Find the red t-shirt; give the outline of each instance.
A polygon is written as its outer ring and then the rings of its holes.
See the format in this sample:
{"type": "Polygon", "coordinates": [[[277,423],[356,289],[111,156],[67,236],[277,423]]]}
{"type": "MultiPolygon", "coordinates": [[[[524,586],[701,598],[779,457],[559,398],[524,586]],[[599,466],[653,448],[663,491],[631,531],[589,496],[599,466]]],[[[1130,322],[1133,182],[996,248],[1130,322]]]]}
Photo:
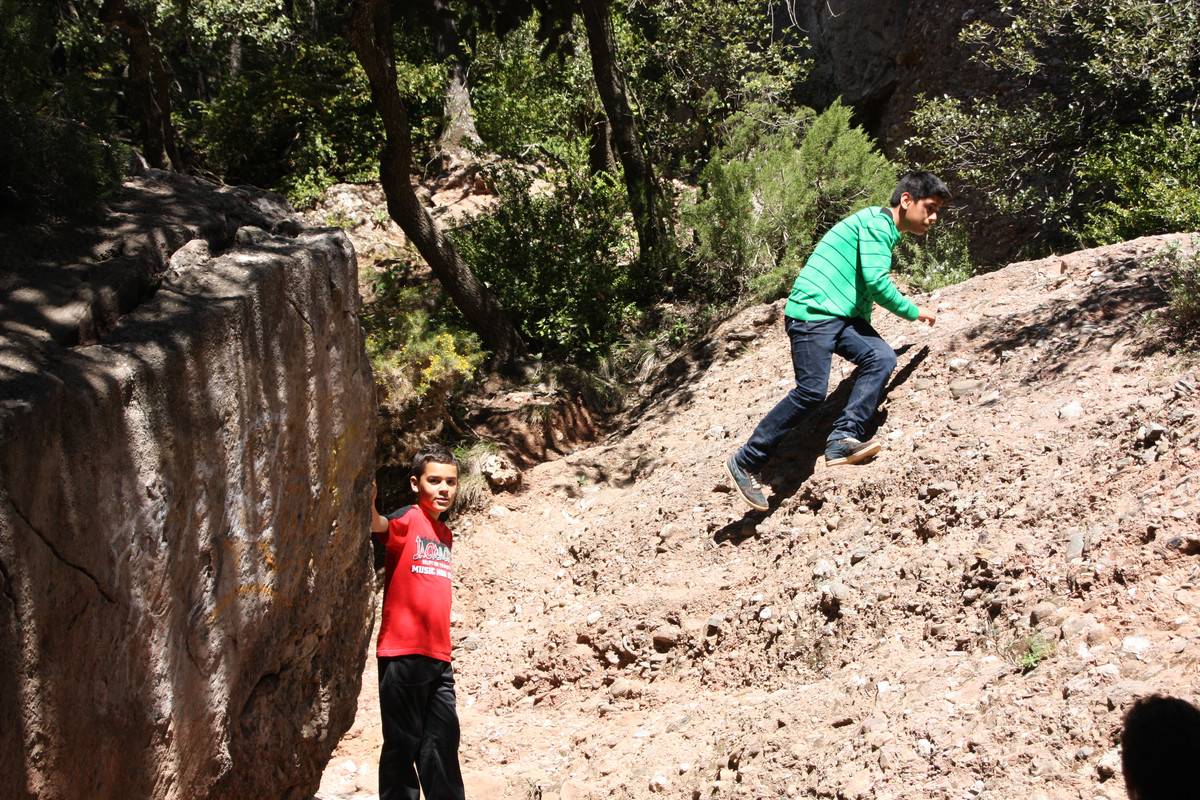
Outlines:
{"type": "Polygon", "coordinates": [[[397,518],[389,520],[388,532],[375,534],[386,549],[384,598],[380,633],[377,644],[377,657],[387,657],[416,654],[451,662],[450,621],[451,595],[451,559],[452,533],[446,525],[428,515],[415,504],[397,518]]]}

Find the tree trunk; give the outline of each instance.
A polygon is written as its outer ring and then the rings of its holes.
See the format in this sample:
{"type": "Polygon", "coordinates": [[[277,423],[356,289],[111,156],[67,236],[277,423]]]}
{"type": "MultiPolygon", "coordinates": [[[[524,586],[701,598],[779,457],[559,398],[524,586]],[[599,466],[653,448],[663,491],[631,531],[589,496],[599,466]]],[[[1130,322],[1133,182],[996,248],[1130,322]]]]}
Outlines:
{"type": "Polygon", "coordinates": [[[428,20],[438,60],[449,65],[449,77],[445,91],[444,106],[445,125],[438,141],[438,149],[456,156],[462,149],[464,141],[478,144],[481,140],[475,126],[464,54],[450,6],[446,0],[421,0],[421,13],[428,20]]]}
{"type": "Polygon", "coordinates": [[[406,108],[397,87],[394,59],[393,20],[388,0],[354,0],[345,33],[368,78],[374,105],[385,129],[385,143],[380,158],[380,172],[389,212],[429,264],[433,272],[491,353],[494,364],[505,371],[515,371],[528,356],[524,343],[496,298],[476,277],[420,202],[411,183],[412,161],[411,131],[406,108]]]}
{"type": "Polygon", "coordinates": [[[643,299],[648,299],[670,273],[670,267],[675,257],[675,248],[663,214],[661,190],[653,173],[653,168],[642,147],[624,76],[618,65],[614,38],[612,32],[609,0],[579,0],[579,8],[584,21],[591,57],[594,77],[603,106],[611,126],[613,142],[621,158],[630,205],[638,235],[640,252],[634,283],[643,299]]]}
{"type": "Polygon", "coordinates": [[[229,69],[230,80],[236,80],[241,77],[243,70],[243,57],[244,53],[242,40],[240,34],[235,34],[231,37],[230,46],[229,69]]]}
{"type": "Polygon", "coordinates": [[[175,133],[170,117],[169,79],[158,54],[153,45],[149,26],[139,14],[127,7],[125,0],[104,0],[98,16],[103,23],[118,28],[125,36],[129,63],[126,81],[128,96],[142,131],[142,144],[147,162],[153,167],[177,171],[181,166],[175,133]]]}
{"type": "Polygon", "coordinates": [[[616,174],[616,159],[614,155],[612,140],[612,129],[607,117],[601,112],[597,112],[593,120],[590,132],[589,157],[589,170],[592,175],[603,173],[611,175],[616,174]]]}
{"type": "Polygon", "coordinates": [[[438,141],[438,148],[449,153],[456,153],[462,150],[465,142],[480,144],[481,140],[476,129],[466,71],[460,58],[454,56],[449,63],[450,75],[447,85],[444,104],[445,126],[438,141]]]}

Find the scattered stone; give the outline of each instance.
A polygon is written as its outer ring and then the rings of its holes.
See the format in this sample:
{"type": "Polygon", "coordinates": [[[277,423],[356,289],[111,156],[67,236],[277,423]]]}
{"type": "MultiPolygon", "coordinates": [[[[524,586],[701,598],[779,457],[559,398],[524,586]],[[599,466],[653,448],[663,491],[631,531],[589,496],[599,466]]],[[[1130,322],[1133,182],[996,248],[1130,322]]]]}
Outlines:
{"type": "Polygon", "coordinates": [[[683,632],[677,627],[672,625],[668,625],[657,628],[652,634],[652,640],[656,649],[668,649],[674,647],[683,641],[683,632]]]}
{"type": "Polygon", "coordinates": [[[609,687],[610,695],[615,699],[637,698],[641,696],[643,689],[643,684],[624,677],[617,677],[609,687]]]}
{"type": "Polygon", "coordinates": [[[985,386],[985,382],[977,379],[961,379],[950,383],[949,388],[952,396],[956,399],[960,399],[980,390],[985,386]]]}
{"type": "Polygon", "coordinates": [[[1123,655],[1134,658],[1141,659],[1154,648],[1151,641],[1143,637],[1133,636],[1129,636],[1122,640],[1119,652],[1123,655]]]}
{"type": "Polygon", "coordinates": [[[1096,770],[1098,775],[1101,780],[1107,780],[1121,773],[1121,765],[1120,752],[1116,749],[1112,749],[1104,754],[1096,763],[1096,770]]]}
{"type": "Polygon", "coordinates": [[[1082,404],[1078,401],[1072,401],[1072,402],[1056,411],[1056,415],[1061,419],[1078,419],[1083,415],[1084,411],[1082,404]]]}
{"type": "Polygon", "coordinates": [[[1035,605],[1030,612],[1030,623],[1035,627],[1054,624],[1053,621],[1059,614],[1059,609],[1057,605],[1049,601],[1042,601],[1035,605]]]}
{"type": "Polygon", "coordinates": [[[1176,550],[1183,554],[1193,555],[1200,554],[1200,535],[1190,534],[1180,534],[1173,537],[1166,542],[1166,547],[1172,550],[1176,550]]]}
{"type": "Polygon", "coordinates": [[[1070,539],[1066,552],[1066,561],[1069,563],[1082,559],[1084,553],[1085,537],[1083,531],[1077,531],[1070,539]]]}
{"type": "Polygon", "coordinates": [[[817,579],[821,579],[828,578],[834,575],[836,571],[836,567],[828,559],[820,558],[814,565],[812,571],[812,576],[817,579]]]}
{"type": "Polygon", "coordinates": [[[1107,703],[1110,710],[1123,712],[1131,703],[1141,697],[1147,696],[1154,693],[1154,687],[1149,683],[1141,681],[1125,681],[1114,686],[1109,691],[1107,697],[1107,703]]]}

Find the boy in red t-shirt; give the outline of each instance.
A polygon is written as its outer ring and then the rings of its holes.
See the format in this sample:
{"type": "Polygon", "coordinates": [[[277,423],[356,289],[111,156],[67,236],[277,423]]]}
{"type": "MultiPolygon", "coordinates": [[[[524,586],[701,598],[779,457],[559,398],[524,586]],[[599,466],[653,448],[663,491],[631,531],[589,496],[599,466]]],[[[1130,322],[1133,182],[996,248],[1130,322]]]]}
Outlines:
{"type": "Polygon", "coordinates": [[[372,531],[386,549],[384,598],[380,633],[377,646],[383,739],[379,770],[380,800],[418,800],[422,789],[427,800],[463,800],[465,795],[458,759],[460,731],[456,712],[450,638],[451,572],[452,533],[439,519],[454,501],[458,485],[458,462],[445,446],[433,444],[424,446],[414,458],[410,480],[418,502],[384,518],[376,509],[377,489],[372,502],[372,531]]]}

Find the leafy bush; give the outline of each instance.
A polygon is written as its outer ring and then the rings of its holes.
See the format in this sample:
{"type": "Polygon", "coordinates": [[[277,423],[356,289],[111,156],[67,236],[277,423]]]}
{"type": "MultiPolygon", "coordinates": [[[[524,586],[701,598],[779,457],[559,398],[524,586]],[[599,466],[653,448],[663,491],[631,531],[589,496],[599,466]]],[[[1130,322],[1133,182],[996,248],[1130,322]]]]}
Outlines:
{"type": "Polygon", "coordinates": [[[1088,210],[1079,236],[1083,241],[1106,244],[1153,234],[1200,230],[1200,127],[1193,123],[1168,125],[1159,120],[1145,128],[1126,132],[1105,146],[1100,152],[1085,154],[1082,160],[1082,179],[1089,195],[1106,199],[1088,210]]]}
{"type": "Polygon", "coordinates": [[[968,233],[964,227],[939,221],[921,237],[902,235],[896,250],[899,277],[919,290],[927,292],[967,280],[973,273],[968,244],[968,233]]]}
{"type": "Polygon", "coordinates": [[[58,43],[58,20],[54,5],[0,0],[0,161],[0,212],[28,219],[43,217],[78,220],[95,212],[123,174],[129,158],[128,148],[114,143],[116,138],[105,124],[113,102],[96,90],[100,81],[92,65],[82,65],[69,47],[65,48],[58,43]]]}
{"type": "Polygon", "coordinates": [[[1003,80],[1029,89],[962,101],[951,98],[921,99],[912,120],[916,135],[909,141],[910,155],[951,179],[969,201],[966,212],[978,237],[994,236],[996,249],[1021,236],[1013,250],[1044,251],[1048,245],[1091,244],[1196,225],[1197,95],[1200,91],[1200,14],[1195,3],[1148,0],[1031,0],[1017,4],[998,2],[1000,25],[977,21],[965,26],[961,37],[976,62],[999,72],[1003,80]]]}
{"type": "Polygon", "coordinates": [[[35,113],[22,113],[0,98],[0,116],[6,120],[0,128],[0,212],[25,217],[47,216],[58,219],[81,219],[94,214],[123,175],[123,167],[130,155],[127,147],[107,143],[78,123],[35,113]]]}
{"type": "Polygon", "coordinates": [[[712,145],[711,132],[725,123],[731,114],[755,104],[782,104],[794,95],[794,89],[810,70],[809,48],[784,25],[763,12],[758,0],[643,0],[616,7],[615,32],[624,65],[638,89],[638,106],[652,159],[674,170],[682,161],[703,158],[712,145]]]}
{"type": "Polygon", "coordinates": [[[443,399],[452,387],[471,376],[482,361],[484,354],[475,335],[454,328],[434,316],[426,307],[425,292],[419,287],[407,285],[400,273],[386,269],[377,273],[372,284],[374,300],[364,304],[362,317],[365,330],[367,351],[377,375],[382,377],[387,394],[382,405],[400,408],[413,398],[425,398],[431,394],[443,399]]]}
{"type": "Polygon", "coordinates": [[[838,102],[817,117],[784,115],[769,107],[753,107],[735,116],[727,144],[700,174],[703,195],[683,210],[684,221],[695,230],[698,288],[703,296],[728,299],[747,292],[765,302],[785,295],[819,238],[840,219],[863,207],[887,203],[896,182],[896,169],[876,150],[863,130],[850,126],[850,110],[838,102]]]}
{"type": "MultiPolygon", "coordinates": [[[[247,183],[273,188],[285,194],[295,207],[310,207],[334,182],[373,180],[377,174],[380,126],[362,70],[349,53],[329,46],[302,42],[263,70],[248,72],[225,85],[214,101],[194,103],[181,121],[199,165],[233,183],[247,183]]],[[[440,103],[441,68],[416,69],[399,62],[399,79],[414,98],[440,103]]],[[[413,99],[414,107],[421,110],[421,100],[413,99]]],[[[429,132],[419,128],[417,137],[429,132]]],[[[415,112],[415,120],[425,116],[415,112]]]]}
{"type": "Polygon", "coordinates": [[[1002,109],[984,100],[967,102],[944,97],[931,100],[920,98],[911,122],[917,133],[906,142],[910,160],[924,162],[943,177],[952,180],[955,190],[967,200],[959,214],[973,230],[1018,230],[1027,238],[1012,250],[1036,249],[1060,238],[1064,220],[1068,220],[1076,186],[1063,178],[1071,173],[1071,155],[1057,126],[1046,126],[1045,120],[1056,116],[1052,105],[1045,97],[1014,111],[1002,109]]]}
{"type": "Polygon", "coordinates": [[[475,274],[495,293],[526,340],[552,354],[592,361],[618,339],[624,318],[630,312],[628,271],[630,238],[625,222],[625,192],[610,176],[601,174],[589,179],[568,170],[551,173],[549,182],[536,183],[529,172],[506,166],[495,176],[499,205],[494,212],[454,231],[454,243],[475,274]]]}
{"type": "MultiPolygon", "coordinates": [[[[368,298],[364,303],[361,317],[366,333],[366,347],[375,375],[383,428],[379,437],[378,463],[402,476],[412,455],[423,441],[439,436],[448,417],[447,403],[473,376],[485,356],[475,335],[464,331],[436,310],[442,305],[439,299],[430,299],[429,284],[416,281],[401,264],[387,263],[370,278],[368,298]]],[[[403,491],[403,484],[392,488],[403,491]]]]}
{"type": "Polygon", "coordinates": [[[472,100],[477,131],[490,150],[509,157],[528,157],[535,151],[551,155],[576,167],[586,166],[589,128],[600,107],[592,79],[590,62],[586,53],[559,52],[544,58],[535,37],[536,25],[531,19],[500,40],[489,34],[481,34],[476,44],[472,66],[472,100]]]}
{"type": "Polygon", "coordinates": [[[1155,257],[1156,264],[1168,272],[1167,289],[1169,300],[1165,315],[1165,320],[1179,339],[1194,341],[1200,340],[1200,236],[1193,236],[1190,251],[1186,253],[1176,241],[1159,250],[1155,257]]]}

